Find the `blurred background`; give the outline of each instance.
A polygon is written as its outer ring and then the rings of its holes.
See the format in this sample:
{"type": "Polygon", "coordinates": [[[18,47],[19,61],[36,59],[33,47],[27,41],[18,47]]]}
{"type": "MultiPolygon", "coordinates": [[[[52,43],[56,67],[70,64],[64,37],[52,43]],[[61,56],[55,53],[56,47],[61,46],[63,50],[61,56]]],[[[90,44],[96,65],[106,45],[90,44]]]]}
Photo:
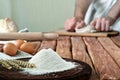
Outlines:
{"type": "Polygon", "coordinates": [[[0,0],[0,19],[3,19],[7,17],[11,18],[14,22],[15,21],[19,28],[19,29],[23,29],[23,28],[27,27],[29,31],[34,32],[40,32],[38,31],[47,32],[51,31],[64,27],[64,23],[66,19],[73,16],[74,15],[75,1],[76,0],[0,0]]]}

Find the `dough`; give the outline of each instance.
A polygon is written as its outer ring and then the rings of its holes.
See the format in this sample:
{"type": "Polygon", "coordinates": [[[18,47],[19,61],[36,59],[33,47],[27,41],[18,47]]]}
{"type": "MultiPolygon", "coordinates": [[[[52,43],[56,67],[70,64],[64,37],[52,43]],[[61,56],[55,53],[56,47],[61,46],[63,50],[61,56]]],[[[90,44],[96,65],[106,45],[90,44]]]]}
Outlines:
{"type": "Polygon", "coordinates": [[[10,32],[17,32],[18,30],[18,28],[16,24],[15,25],[15,21],[14,23],[10,18],[6,18],[4,19],[0,19],[0,33],[4,33],[5,31],[5,33],[10,32]]]}
{"type": "Polygon", "coordinates": [[[95,30],[89,25],[88,25],[84,27],[79,29],[75,28],[76,33],[87,33],[92,32],[96,32],[96,30],[95,30]]]}

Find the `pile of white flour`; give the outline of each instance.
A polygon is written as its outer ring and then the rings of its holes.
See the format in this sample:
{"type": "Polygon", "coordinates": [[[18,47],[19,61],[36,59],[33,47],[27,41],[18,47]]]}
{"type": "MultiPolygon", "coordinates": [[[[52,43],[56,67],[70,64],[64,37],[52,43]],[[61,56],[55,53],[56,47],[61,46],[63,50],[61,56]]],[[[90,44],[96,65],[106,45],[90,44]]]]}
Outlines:
{"type": "Polygon", "coordinates": [[[54,72],[58,72],[68,70],[76,67],[76,65],[74,63],[66,61],[59,56],[56,52],[51,49],[43,49],[40,51],[29,60],[30,63],[34,63],[36,66],[36,68],[29,69],[29,68],[24,69],[24,72],[28,72],[29,74],[36,75],[40,75],[54,72]]]}

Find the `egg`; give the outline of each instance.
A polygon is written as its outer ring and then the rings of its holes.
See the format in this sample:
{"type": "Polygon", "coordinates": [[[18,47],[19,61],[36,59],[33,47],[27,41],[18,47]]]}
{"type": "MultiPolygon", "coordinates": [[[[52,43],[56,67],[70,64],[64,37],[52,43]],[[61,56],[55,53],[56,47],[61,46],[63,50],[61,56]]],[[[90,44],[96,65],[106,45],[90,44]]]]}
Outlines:
{"type": "Polygon", "coordinates": [[[34,47],[31,43],[27,42],[23,43],[20,47],[20,50],[28,53],[33,54],[35,51],[34,47]]]}
{"type": "Polygon", "coordinates": [[[16,45],[15,45],[12,43],[7,43],[5,44],[4,44],[3,48],[3,52],[8,55],[13,56],[17,54],[17,49],[16,45]]]}
{"type": "Polygon", "coordinates": [[[32,44],[30,45],[34,47],[32,48],[35,48],[35,44],[31,43],[33,42],[29,42],[27,43],[32,44]]]}
{"type": "Polygon", "coordinates": [[[14,44],[16,45],[19,50],[20,48],[20,47],[24,42],[24,40],[18,39],[19,40],[15,40],[14,44]]]}

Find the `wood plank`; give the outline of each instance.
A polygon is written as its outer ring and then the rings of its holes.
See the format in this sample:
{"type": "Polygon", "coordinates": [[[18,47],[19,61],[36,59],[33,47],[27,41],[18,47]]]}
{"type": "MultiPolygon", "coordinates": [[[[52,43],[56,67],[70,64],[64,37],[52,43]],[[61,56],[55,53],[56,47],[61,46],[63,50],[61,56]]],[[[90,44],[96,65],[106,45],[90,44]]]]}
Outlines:
{"type": "Polygon", "coordinates": [[[120,68],[120,48],[114,44],[112,40],[110,38],[106,37],[107,38],[98,38],[98,39],[106,50],[108,51],[106,52],[110,52],[109,53],[119,66],[120,68]]]}
{"type": "Polygon", "coordinates": [[[50,48],[54,50],[56,49],[56,40],[43,40],[41,43],[41,45],[39,49],[37,50],[39,51],[44,48],[50,48]]]}
{"type": "Polygon", "coordinates": [[[72,49],[72,51],[73,59],[85,62],[89,64],[92,68],[92,75],[90,80],[99,80],[99,78],[94,69],[91,61],[87,53],[85,44],[82,39],[82,37],[71,37],[72,49]]]}
{"type": "Polygon", "coordinates": [[[87,52],[86,51],[86,47],[81,37],[71,37],[72,49],[72,51],[73,59],[86,62],[87,63],[92,66],[92,64],[89,57],[88,56],[87,52]]]}
{"type": "Polygon", "coordinates": [[[80,33],[72,32],[68,32],[63,29],[59,30],[53,32],[57,33],[59,36],[80,36],[78,37],[82,36],[86,36],[97,37],[101,37],[114,36],[119,34],[120,33],[116,31],[106,32],[100,32],[90,33],[92,32],[86,33],[80,33]]]}
{"type": "Polygon", "coordinates": [[[120,68],[118,66],[107,52],[98,41],[96,38],[92,37],[84,37],[84,40],[88,48],[88,51],[91,58],[94,64],[96,70],[100,76],[100,80],[107,79],[108,80],[109,79],[113,79],[111,80],[115,79],[113,80],[120,79],[120,74],[119,76],[120,72],[120,68]]]}
{"type": "Polygon", "coordinates": [[[113,36],[115,37],[111,37],[111,38],[116,45],[120,48],[120,36],[113,36]]]}
{"type": "Polygon", "coordinates": [[[72,59],[71,48],[70,37],[66,36],[60,36],[57,40],[57,44],[56,51],[60,56],[64,58],[68,58],[72,59]]]}

